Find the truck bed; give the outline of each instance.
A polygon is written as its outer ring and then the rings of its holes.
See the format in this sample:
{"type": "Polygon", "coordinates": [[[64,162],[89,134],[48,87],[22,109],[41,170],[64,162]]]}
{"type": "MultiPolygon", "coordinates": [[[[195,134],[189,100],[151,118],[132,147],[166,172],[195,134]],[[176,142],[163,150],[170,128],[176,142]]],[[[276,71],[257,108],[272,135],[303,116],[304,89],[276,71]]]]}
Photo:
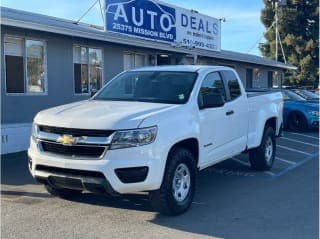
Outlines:
{"type": "MultiPolygon", "coordinates": [[[[282,118],[283,98],[281,92],[268,89],[269,90],[263,89],[253,90],[246,91],[248,99],[249,115],[248,143],[248,148],[253,148],[259,145],[261,141],[256,141],[258,137],[256,133],[261,131],[260,129],[264,127],[265,122],[258,119],[267,118],[273,118],[271,117],[277,118],[280,123],[282,122],[282,118]]],[[[279,129],[279,126],[276,127],[279,129]]]]}
{"type": "Polygon", "coordinates": [[[259,96],[261,95],[275,93],[275,91],[271,89],[246,89],[247,96],[248,98],[253,97],[259,96]]]}

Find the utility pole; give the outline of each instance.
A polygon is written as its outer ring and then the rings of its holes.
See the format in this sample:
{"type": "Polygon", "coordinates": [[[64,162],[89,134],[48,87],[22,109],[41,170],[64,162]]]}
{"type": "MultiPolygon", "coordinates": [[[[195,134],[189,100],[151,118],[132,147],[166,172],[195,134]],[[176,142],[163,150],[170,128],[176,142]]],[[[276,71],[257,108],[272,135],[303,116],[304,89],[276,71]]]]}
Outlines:
{"type": "Polygon", "coordinates": [[[274,1],[275,7],[275,25],[276,41],[276,48],[275,59],[277,63],[278,61],[278,1],[276,0],[274,1]]]}
{"type": "MultiPolygon", "coordinates": [[[[279,6],[282,7],[286,6],[287,4],[287,0],[269,0],[267,1],[271,2],[275,12],[275,40],[276,44],[275,48],[275,60],[278,64],[278,60],[279,42],[280,44],[282,53],[284,61],[285,61],[286,64],[286,59],[280,35],[278,28],[278,10],[279,6]]],[[[277,80],[280,86],[281,89],[282,87],[283,74],[279,74],[279,72],[277,72],[277,80]]]]}
{"type": "MultiPolygon", "coordinates": [[[[279,0],[269,0],[269,2],[271,2],[273,4],[275,13],[275,40],[276,44],[275,48],[275,61],[278,62],[278,30],[278,6],[279,0]]],[[[282,75],[281,77],[278,70],[276,73],[276,74],[278,85],[280,85],[280,88],[282,88],[282,75]]]]}

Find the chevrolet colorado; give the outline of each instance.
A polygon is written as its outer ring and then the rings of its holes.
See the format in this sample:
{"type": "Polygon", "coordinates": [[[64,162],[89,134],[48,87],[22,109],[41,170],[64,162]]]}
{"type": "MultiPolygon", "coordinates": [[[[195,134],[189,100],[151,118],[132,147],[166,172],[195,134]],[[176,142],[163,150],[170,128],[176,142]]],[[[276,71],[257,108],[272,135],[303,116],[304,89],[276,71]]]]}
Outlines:
{"type": "Polygon", "coordinates": [[[49,193],[63,198],[77,195],[86,190],[97,193],[107,193],[113,195],[140,192],[149,192],[152,205],[161,213],[175,215],[185,212],[191,205],[195,192],[196,171],[204,169],[243,152],[248,152],[252,168],[259,170],[267,170],[271,168],[275,158],[276,145],[275,138],[281,134],[283,101],[281,92],[246,92],[236,72],[231,68],[219,66],[164,66],[162,67],[146,67],[123,72],[110,81],[90,99],[53,108],[39,112],[34,119],[32,134],[28,151],[29,167],[32,176],[45,186],[49,193]]]}

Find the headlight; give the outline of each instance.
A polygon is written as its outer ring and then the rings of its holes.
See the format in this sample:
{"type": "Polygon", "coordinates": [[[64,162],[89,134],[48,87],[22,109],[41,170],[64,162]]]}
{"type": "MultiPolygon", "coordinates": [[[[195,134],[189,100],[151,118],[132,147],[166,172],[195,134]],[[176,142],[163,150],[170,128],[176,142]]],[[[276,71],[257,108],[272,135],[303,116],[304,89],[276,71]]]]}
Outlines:
{"type": "Polygon", "coordinates": [[[32,125],[32,138],[35,139],[38,137],[38,132],[39,128],[38,130],[38,125],[34,123],[32,125]]]}
{"type": "Polygon", "coordinates": [[[319,117],[319,111],[309,111],[309,114],[313,115],[311,116],[315,116],[319,117]]]}
{"type": "Polygon", "coordinates": [[[139,129],[129,130],[118,131],[114,134],[111,145],[110,149],[116,149],[132,147],[140,146],[152,143],[155,140],[157,132],[157,128],[158,127],[154,126],[152,127],[139,129]]]}

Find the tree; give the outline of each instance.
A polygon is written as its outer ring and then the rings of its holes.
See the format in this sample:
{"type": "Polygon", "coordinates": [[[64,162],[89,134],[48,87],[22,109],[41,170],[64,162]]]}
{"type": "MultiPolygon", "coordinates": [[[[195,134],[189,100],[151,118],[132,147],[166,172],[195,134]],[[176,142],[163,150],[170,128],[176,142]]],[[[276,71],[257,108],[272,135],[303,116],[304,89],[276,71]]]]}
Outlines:
{"type": "MultiPolygon", "coordinates": [[[[285,75],[284,84],[305,86],[308,85],[318,86],[319,68],[319,0],[287,0],[286,6],[278,6],[278,27],[281,40],[288,63],[299,68],[295,74],[288,72],[285,75]]],[[[264,7],[261,12],[261,20],[266,29],[271,28],[264,34],[266,41],[265,43],[260,45],[260,50],[263,56],[275,59],[276,46],[275,27],[269,27],[274,23],[275,17],[274,7],[272,1],[268,0],[264,0],[264,7]]],[[[279,44],[279,53],[278,57],[279,61],[285,62],[284,61],[279,44]]]]}

